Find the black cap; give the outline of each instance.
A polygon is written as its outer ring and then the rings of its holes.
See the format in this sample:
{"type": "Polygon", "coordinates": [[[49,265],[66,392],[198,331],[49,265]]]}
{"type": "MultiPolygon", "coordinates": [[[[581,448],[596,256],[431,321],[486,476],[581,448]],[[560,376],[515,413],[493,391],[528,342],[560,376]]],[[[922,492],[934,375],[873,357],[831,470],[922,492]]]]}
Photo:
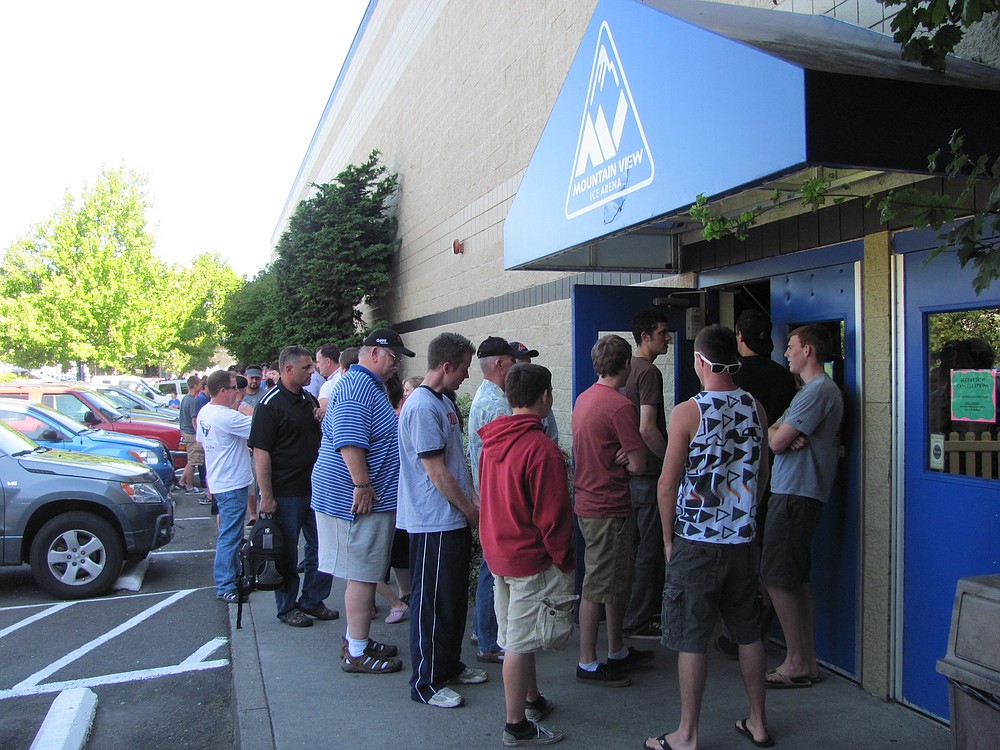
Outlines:
{"type": "Polygon", "coordinates": [[[539,352],[537,350],[529,349],[524,343],[512,341],[509,346],[516,352],[516,358],[534,358],[539,356],[539,352]]]}
{"type": "Polygon", "coordinates": [[[405,347],[399,334],[388,328],[378,328],[369,333],[362,343],[363,346],[376,346],[390,349],[396,353],[410,357],[414,357],[415,353],[405,347]]]}
{"type": "Polygon", "coordinates": [[[484,340],[479,346],[477,353],[477,357],[481,359],[487,357],[508,355],[516,358],[518,353],[506,340],[500,337],[491,336],[484,340]]]}
{"type": "Polygon", "coordinates": [[[236,377],[236,389],[243,389],[247,388],[248,384],[247,378],[241,375],[237,374],[236,377]]]}

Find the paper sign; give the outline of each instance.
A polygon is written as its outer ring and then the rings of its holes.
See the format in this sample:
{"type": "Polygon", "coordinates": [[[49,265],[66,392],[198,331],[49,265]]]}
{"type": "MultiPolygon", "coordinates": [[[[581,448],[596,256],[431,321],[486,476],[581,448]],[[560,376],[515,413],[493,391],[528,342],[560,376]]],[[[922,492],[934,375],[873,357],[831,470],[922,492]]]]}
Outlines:
{"type": "Polygon", "coordinates": [[[944,435],[940,433],[931,433],[930,438],[929,468],[933,471],[944,471],[944,435]]]}
{"type": "Polygon", "coordinates": [[[996,422],[996,400],[995,371],[983,369],[957,369],[951,371],[951,419],[956,420],[976,422],[996,422]]]}

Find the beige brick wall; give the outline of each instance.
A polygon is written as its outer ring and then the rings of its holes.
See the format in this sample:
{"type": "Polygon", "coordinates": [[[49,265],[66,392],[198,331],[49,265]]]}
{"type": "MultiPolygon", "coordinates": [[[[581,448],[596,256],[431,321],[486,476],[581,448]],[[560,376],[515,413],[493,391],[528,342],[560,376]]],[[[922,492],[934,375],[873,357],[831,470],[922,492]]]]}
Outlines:
{"type": "Polygon", "coordinates": [[[884,697],[890,695],[891,611],[894,529],[893,525],[892,456],[894,443],[892,428],[892,386],[893,382],[891,253],[889,233],[885,232],[865,237],[862,288],[862,339],[864,350],[862,378],[863,481],[861,511],[862,542],[861,641],[861,685],[868,691],[884,697]]]}

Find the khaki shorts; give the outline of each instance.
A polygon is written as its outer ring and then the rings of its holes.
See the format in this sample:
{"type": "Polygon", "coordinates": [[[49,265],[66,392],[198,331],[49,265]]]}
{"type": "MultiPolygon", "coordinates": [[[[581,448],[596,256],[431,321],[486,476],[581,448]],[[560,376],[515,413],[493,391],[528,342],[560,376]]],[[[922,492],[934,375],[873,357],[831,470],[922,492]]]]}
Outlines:
{"type": "Polygon", "coordinates": [[[204,465],[205,461],[204,449],[201,443],[197,442],[194,435],[183,434],[183,440],[187,455],[188,463],[195,467],[204,465]]]}
{"type": "Polygon", "coordinates": [[[389,564],[390,552],[395,529],[396,511],[358,515],[352,520],[333,517],[321,512],[315,512],[318,541],[318,569],[322,572],[331,574],[341,579],[372,583],[382,582],[389,564]]]}
{"type": "Polygon", "coordinates": [[[494,605],[498,626],[498,642],[501,647],[514,653],[532,653],[541,649],[550,650],[562,650],[573,632],[574,604],[578,597],[573,593],[574,576],[551,565],[547,569],[533,575],[521,577],[507,577],[494,574],[494,605]]]}
{"type": "Polygon", "coordinates": [[[582,588],[582,598],[597,603],[626,603],[634,575],[634,524],[630,517],[597,518],[577,517],[586,545],[584,558],[586,570],[582,588]]]}

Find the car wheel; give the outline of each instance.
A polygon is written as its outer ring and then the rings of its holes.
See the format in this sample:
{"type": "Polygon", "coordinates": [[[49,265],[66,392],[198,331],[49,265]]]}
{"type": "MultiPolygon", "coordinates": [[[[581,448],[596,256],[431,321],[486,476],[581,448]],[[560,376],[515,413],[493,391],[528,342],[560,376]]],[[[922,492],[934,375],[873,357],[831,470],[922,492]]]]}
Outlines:
{"type": "Polygon", "coordinates": [[[33,575],[41,587],[58,598],[67,599],[81,599],[106,593],[120,573],[123,561],[123,547],[118,534],[108,522],[93,514],[84,512],[69,512],[55,517],[43,525],[33,540],[30,553],[30,562],[33,575]]]}

